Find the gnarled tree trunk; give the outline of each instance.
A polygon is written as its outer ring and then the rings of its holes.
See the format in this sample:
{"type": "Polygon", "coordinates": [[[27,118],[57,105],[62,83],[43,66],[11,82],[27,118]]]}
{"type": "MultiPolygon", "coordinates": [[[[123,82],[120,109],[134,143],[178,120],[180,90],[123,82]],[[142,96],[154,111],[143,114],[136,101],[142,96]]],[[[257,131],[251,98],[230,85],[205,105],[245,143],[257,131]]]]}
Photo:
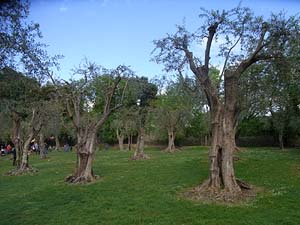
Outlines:
{"type": "Polygon", "coordinates": [[[67,177],[66,180],[67,182],[76,184],[77,183],[88,183],[94,181],[97,177],[93,174],[92,165],[95,150],[96,138],[96,130],[92,130],[84,137],[85,136],[78,137],[77,152],[77,163],[75,171],[73,175],[67,177]]]}
{"type": "Polygon", "coordinates": [[[18,170],[23,171],[24,171],[30,168],[29,163],[29,159],[28,155],[29,151],[28,152],[30,145],[30,143],[33,138],[33,134],[31,133],[27,139],[24,144],[23,149],[22,155],[21,162],[20,166],[18,170]]]}
{"type": "Polygon", "coordinates": [[[228,113],[224,112],[224,109],[220,109],[220,112],[216,115],[217,119],[212,123],[212,133],[213,131],[212,143],[209,154],[210,162],[210,174],[208,183],[203,185],[207,185],[207,187],[213,191],[219,191],[223,189],[233,194],[240,193],[241,190],[239,186],[236,181],[233,166],[233,152],[235,148],[235,144],[233,141],[234,131],[232,126],[232,122],[230,118],[228,113]]]}
{"type": "MultiPolygon", "coordinates": [[[[33,109],[32,112],[32,116],[30,124],[29,132],[28,136],[23,145],[19,145],[20,150],[21,148],[22,153],[20,164],[21,165],[17,166],[17,169],[12,171],[7,174],[11,175],[20,175],[29,172],[36,172],[37,170],[29,166],[28,152],[30,144],[31,140],[32,142],[33,137],[36,137],[40,131],[42,126],[42,117],[40,112],[33,109]]],[[[17,143],[18,144],[21,142],[17,143]]]]}
{"type": "Polygon", "coordinates": [[[224,197],[231,197],[239,195],[241,192],[241,188],[250,188],[248,185],[236,179],[233,164],[233,153],[236,147],[235,142],[235,133],[236,129],[238,112],[237,99],[238,84],[237,79],[229,70],[224,76],[225,82],[225,103],[220,102],[216,96],[212,96],[211,101],[211,110],[212,142],[209,152],[210,164],[210,173],[208,181],[204,182],[200,188],[214,192],[221,192],[225,193],[224,197]]]}
{"type": "Polygon", "coordinates": [[[139,130],[138,136],[137,140],[136,149],[134,153],[134,155],[131,159],[133,160],[146,159],[150,158],[144,153],[145,140],[144,142],[145,134],[145,130],[142,126],[139,130]]]}
{"type": "Polygon", "coordinates": [[[175,134],[174,129],[168,129],[168,146],[164,151],[172,153],[176,151],[175,142],[175,134]]]}

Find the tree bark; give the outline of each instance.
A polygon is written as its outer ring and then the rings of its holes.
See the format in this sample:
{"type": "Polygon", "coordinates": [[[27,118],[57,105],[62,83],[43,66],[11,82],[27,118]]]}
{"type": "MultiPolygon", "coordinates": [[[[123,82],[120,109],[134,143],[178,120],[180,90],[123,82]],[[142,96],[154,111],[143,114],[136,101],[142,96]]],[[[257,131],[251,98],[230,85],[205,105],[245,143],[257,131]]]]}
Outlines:
{"type": "Polygon", "coordinates": [[[208,181],[204,183],[201,188],[205,188],[214,192],[220,192],[222,189],[224,193],[228,193],[232,196],[237,195],[241,193],[241,189],[236,179],[233,164],[233,153],[235,149],[235,129],[237,122],[237,116],[238,112],[237,107],[237,93],[238,89],[237,87],[238,83],[236,77],[229,72],[224,75],[225,85],[225,103],[220,102],[216,97],[211,103],[211,114],[212,122],[211,120],[212,132],[212,143],[209,151],[210,165],[210,175],[208,181]]]}
{"type": "Polygon", "coordinates": [[[175,133],[173,129],[168,129],[168,147],[164,150],[167,152],[168,152],[172,153],[176,151],[175,142],[174,143],[175,139],[175,133]]]}
{"type": "Polygon", "coordinates": [[[45,159],[46,157],[46,152],[44,139],[44,135],[42,132],[40,135],[39,145],[40,149],[40,157],[41,159],[45,159]]]}
{"type": "Polygon", "coordinates": [[[18,170],[23,171],[24,171],[30,168],[29,163],[28,151],[30,146],[30,143],[33,138],[33,134],[31,133],[25,142],[23,148],[22,157],[20,166],[18,170]]]}
{"type": "Polygon", "coordinates": [[[55,136],[55,143],[56,147],[55,145],[55,150],[58,151],[60,150],[60,147],[59,138],[57,134],[55,136]]]}
{"type": "Polygon", "coordinates": [[[284,145],[283,136],[283,132],[284,131],[280,130],[278,135],[279,145],[279,146],[281,150],[284,150],[284,145]]]}
{"type": "Polygon", "coordinates": [[[13,124],[12,129],[12,139],[15,149],[16,153],[16,158],[12,159],[14,160],[13,165],[15,165],[18,167],[20,166],[21,162],[22,149],[21,132],[20,134],[21,126],[21,119],[19,115],[17,113],[13,112],[12,115],[12,120],[13,124]]]}
{"type": "Polygon", "coordinates": [[[149,157],[144,153],[144,149],[145,141],[144,143],[145,134],[145,130],[143,127],[139,129],[138,137],[137,140],[136,149],[134,153],[134,156],[131,158],[134,160],[144,159],[148,159],[149,157]]]}
{"type": "Polygon", "coordinates": [[[203,184],[203,188],[207,188],[212,191],[217,192],[223,190],[230,193],[234,195],[240,193],[241,189],[236,180],[234,171],[233,162],[233,154],[235,147],[235,143],[232,138],[235,134],[232,126],[232,122],[229,114],[220,110],[221,111],[217,117],[219,118],[212,123],[212,130],[213,134],[212,139],[212,143],[209,151],[210,165],[210,171],[209,180],[203,184]]]}
{"type": "Polygon", "coordinates": [[[124,151],[124,135],[121,133],[120,132],[118,128],[117,130],[117,137],[119,145],[119,147],[120,151],[124,151]]]}
{"type": "Polygon", "coordinates": [[[128,147],[127,145],[128,151],[131,151],[132,147],[132,140],[133,138],[131,133],[128,137],[128,147]]]}
{"type": "Polygon", "coordinates": [[[120,151],[124,151],[124,136],[122,136],[118,137],[118,139],[119,147],[120,151]]]}
{"type": "MultiPolygon", "coordinates": [[[[32,112],[32,116],[30,124],[29,132],[28,136],[23,145],[23,146],[20,145],[19,147],[22,151],[22,155],[20,159],[20,165],[16,167],[18,168],[8,173],[11,175],[20,175],[29,172],[36,172],[37,170],[29,166],[28,152],[31,140],[35,137],[37,136],[41,129],[42,125],[41,115],[40,112],[33,109],[32,112]]],[[[15,136],[18,132],[15,129],[16,133],[15,136]]],[[[17,144],[20,144],[19,140],[17,144]]]]}
{"type": "Polygon", "coordinates": [[[88,183],[94,181],[97,177],[93,174],[92,165],[93,160],[94,156],[96,140],[96,131],[92,131],[86,135],[87,138],[81,137],[78,139],[79,141],[77,145],[77,163],[75,171],[73,175],[67,177],[66,180],[67,182],[76,184],[77,183],[88,183]]]}

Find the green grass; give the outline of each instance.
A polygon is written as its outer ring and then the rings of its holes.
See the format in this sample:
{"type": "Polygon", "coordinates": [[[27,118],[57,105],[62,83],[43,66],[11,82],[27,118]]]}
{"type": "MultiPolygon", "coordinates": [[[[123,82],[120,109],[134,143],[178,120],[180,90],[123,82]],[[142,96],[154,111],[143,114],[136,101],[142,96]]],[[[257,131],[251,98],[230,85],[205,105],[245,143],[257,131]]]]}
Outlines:
{"type": "MultiPolygon", "coordinates": [[[[207,149],[199,147],[191,147],[174,154],[161,153],[156,149],[147,149],[146,152],[151,156],[151,160],[141,161],[131,161],[127,160],[133,152],[105,151],[98,151],[94,164],[94,171],[103,178],[92,185],[69,185],[63,182],[64,177],[71,173],[74,167],[76,158],[74,153],[55,152],[49,153],[49,160],[41,160],[36,156],[30,156],[31,165],[40,170],[37,174],[25,176],[14,177],[0,176],[0,205],[1,209],[0,220],[1,225],[21,225],[71,224],[94,225],[98,224],[109,225],[121,224],[128,225],[142,224],[165,225],[194,225],[198,224],[219,225],[229,224],[236,225],[249,224],[270,225],[274,224],[283,225],[300,225],[300,150],[290,150],[283,152],[273,149],[249,149],[240,153],[241,160],[236,163],[236,172],[238,177],[254,185],[264,188],[264,192],[259,194],[254,201],[241,205],[231,206],[208,204],[181,199],[179,194],[186,189],[201,183],[208,175],[207,149]]],[[[0,157],[0,173],[3,174],[12,168],[10,160],[6,157],[0,157]]]]}

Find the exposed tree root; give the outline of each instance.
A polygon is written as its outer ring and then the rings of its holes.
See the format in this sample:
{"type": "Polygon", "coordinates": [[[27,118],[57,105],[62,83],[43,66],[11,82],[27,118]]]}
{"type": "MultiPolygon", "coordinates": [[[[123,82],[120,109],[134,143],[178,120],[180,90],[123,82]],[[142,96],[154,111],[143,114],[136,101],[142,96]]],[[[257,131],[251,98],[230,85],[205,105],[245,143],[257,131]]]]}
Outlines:
{"type": "Polygon", "coordinates": [[[133,160],[146,160],[151,158],[146,154],[144,153],[140,153],[138,154],[137,154],[131,157],[130,159],[133,160]]]}
{"type": "Polygon", "coordinates": [[[92,176],[80,176],[70,175],[65,178],[65,180],[66,182],[72,184],[84,184],[91,183],[95,181],[100,178],[100,177],[96,175],[92,176]]]}
{"type": "Polygon", "coordinates": [[[236,179],[237,184],[239,185],[242,190],[245,189],[250,190],[251,188],[251,186],[247,183],[239,179],[236,179]]]}
{"type": "Polygon", "coordinates": [[[241,152],[242,151],[239,147],[235,146],[234,149],[235,152],[241,152]]]}
{"type": "Polygon", "coordinates": [[[17,176],[31,174],[38,172],[38,170],[34,168],[30,167],[25,167],[27,168],[22,168],[14,169],[4,174],[4,175],[9,176],[17,176]]]}
{"type": "Polygon", "coordinates": [[[233,204],[237,204],[246,202],[251,200],[255,198],[257,190],[253,187],[246,183],[238,179],[236,180],[241,189],[241,191],[235,192],[231,192],[225,189],[221,189],[213,188],[209,185],[209,180],[206,181],[202,184],[201,185],[191,189],[182,194],[184,198],[185,198],[196,201],[201,201],[207,203],[233,204]]]}

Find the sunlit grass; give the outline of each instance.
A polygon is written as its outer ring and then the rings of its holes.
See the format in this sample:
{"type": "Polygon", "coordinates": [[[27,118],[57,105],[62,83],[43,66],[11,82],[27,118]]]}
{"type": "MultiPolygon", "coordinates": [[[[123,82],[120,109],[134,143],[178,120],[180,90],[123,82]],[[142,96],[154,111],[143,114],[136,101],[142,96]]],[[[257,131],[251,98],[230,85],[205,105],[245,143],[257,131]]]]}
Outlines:
{"type": "MultiPolygon", "coordinates": [[[[208,175],[207,149],[200,147],[182,149],[174,154],[163,153],[155,149],[147,149],[146,153],[151,156],[151,160],[139,161],[128,160],[133,152],[121,152],[113,150],[97,152],[94,167],[95,173],[102,178],[95,183],[88,185],[68,185],[63,181],[64,177],[70,174],[74,169],[76,158],[75,153],[51,152],[48,160],[41,160],[35,155],[30,157],[30,164],[40,171],[34,175],[15,177],[0,176],[0,204],[1,208],[0,223],[4,225],[22,224],[36,224],[40,225],[53,224],[92,224],[112,225],[117,224],[131,225],[138,224],[168,225],[184,224],[188,225],[199,224],[217,225],[226,224],[263,224],[267,225],[276,224],[300,224],[300,149],[283,152],[275,149],[257,148],[248,149],[239,153],[240,160],[236,164],[236,172],[238,177],[265,190],[252,202],[237,206],[230,206],[207,204],[185,200],[179,197],[182,191],[201,183],[208,175]]],[[[3,174],[12,168],[11,163],[8,157],[0,157],[0,173],[3,174]]]]}

